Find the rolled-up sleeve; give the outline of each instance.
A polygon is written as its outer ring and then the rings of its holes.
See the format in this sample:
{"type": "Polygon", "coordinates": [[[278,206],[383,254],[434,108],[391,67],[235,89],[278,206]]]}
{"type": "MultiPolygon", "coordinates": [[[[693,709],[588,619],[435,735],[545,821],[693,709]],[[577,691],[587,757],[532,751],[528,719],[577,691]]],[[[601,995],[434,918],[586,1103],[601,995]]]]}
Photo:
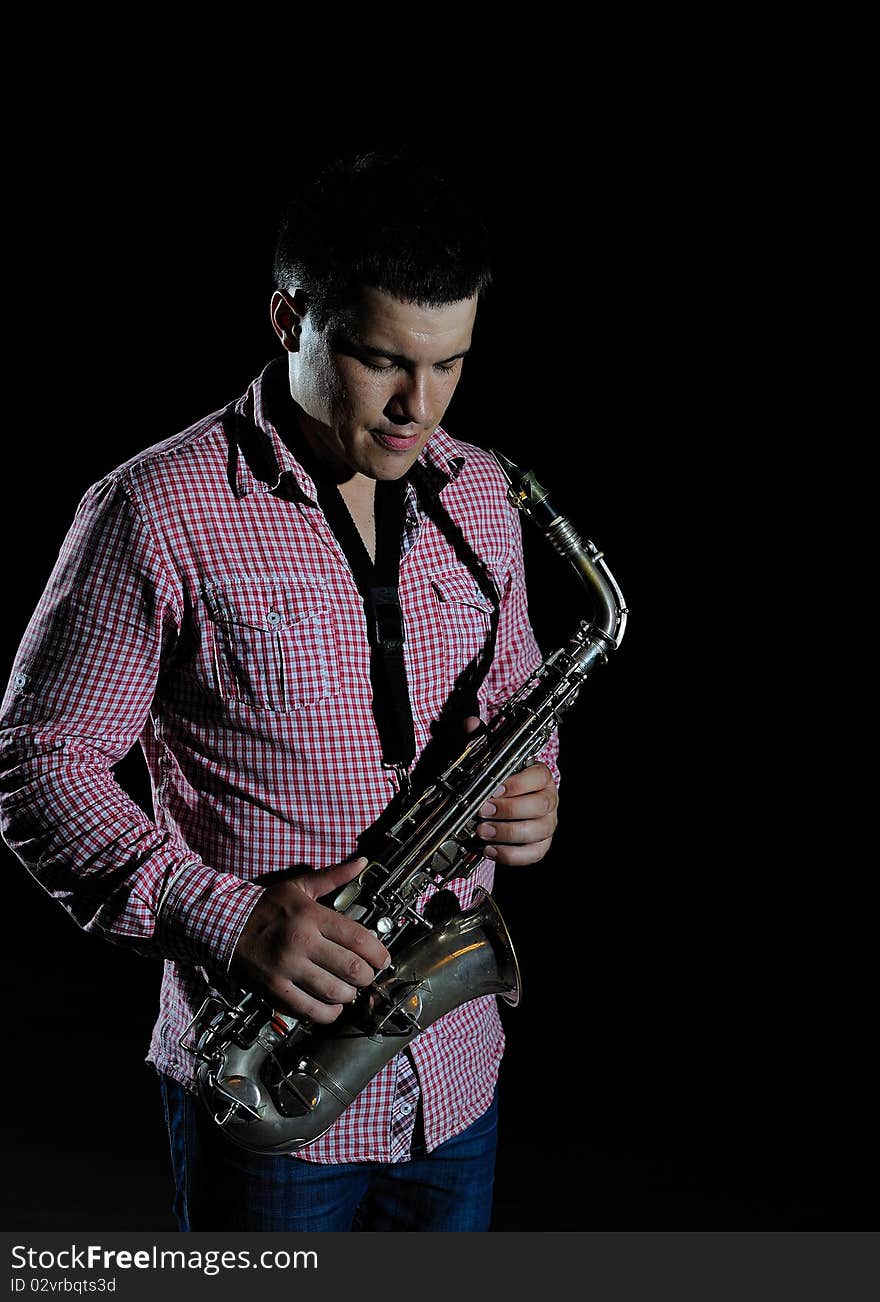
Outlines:
{"type": "MultiPolygon", "coordinates": [[[[490,719],[510,696],[522,686],[542,663],[543,658],[529,620],[520,517],[515,508],[509,507],[508,512],[510,560],[505,590],[502,594],[496,640],[495,656],[484,686],[487,715],[490,719]]],[[[559,741],[556,729],[535,758],[547,765],[557,786],[561,783],[558,763],[559,741]]]]}
{"type": "Polygon", "coordinates": [[[132,748],[149,722],[161,676],[180,636],[182,597],[130,486],[114,473],[91,487],[82,499],[49,580],[18,649],[0,712],[0,833],[8,846],[40,883],[84,929],[149,956],[184,960],[226,971],[237,939],[263,888],[227,873],[217,872],[145,814],[117,783],[111,768],[132,748]]]}

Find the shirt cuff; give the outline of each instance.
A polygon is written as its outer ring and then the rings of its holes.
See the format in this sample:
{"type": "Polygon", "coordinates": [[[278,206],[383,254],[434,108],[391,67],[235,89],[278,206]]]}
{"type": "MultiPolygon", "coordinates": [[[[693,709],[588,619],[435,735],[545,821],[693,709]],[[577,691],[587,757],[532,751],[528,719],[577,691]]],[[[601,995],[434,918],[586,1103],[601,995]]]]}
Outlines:
{"type": "Polygon", "coordinates": [[[176,875],[163,899],[157,922],[157,937],[160,949],[166,957],[227,972],[238,940],[250,914],[266,888],[231,874],[218,872],[205,865],[193,865],[184,868],[176,875]]]}

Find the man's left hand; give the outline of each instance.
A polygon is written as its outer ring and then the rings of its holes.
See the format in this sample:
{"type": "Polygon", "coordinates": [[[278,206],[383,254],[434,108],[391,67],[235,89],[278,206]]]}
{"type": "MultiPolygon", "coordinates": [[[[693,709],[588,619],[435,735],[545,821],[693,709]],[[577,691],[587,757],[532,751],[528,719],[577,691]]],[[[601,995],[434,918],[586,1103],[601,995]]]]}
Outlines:
{"type": "MultiPolygon", "coordinates": [[[[480,810],[480,816],[485,820],[477,825],[476,834],[486,842],[485,855],[500,864],[520,866],[537,862],[543,858],[549,849],[557,823],[558,793],[552,776],[546,764],[537,763],[510,776],[480,810]]],[[[473,716],[464,721],[467,731],[472,732],[481,722],[473,716]]]]}

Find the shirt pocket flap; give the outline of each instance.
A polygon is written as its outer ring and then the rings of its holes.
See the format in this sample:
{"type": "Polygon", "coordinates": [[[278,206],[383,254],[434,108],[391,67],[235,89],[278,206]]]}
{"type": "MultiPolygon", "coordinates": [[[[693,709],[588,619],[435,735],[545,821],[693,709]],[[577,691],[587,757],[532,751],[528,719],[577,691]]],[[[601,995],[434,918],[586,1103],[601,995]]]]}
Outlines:
{"type": "Polygon", "coordinates": [[[328,608],[327,591],[315,584],[305,582],[248,580],[244,581],[228,580],[204,585],[202,591],[210,615],[215,622],[249,628],[272,633],[284,628],[291,628],[325,612],[328,608]]]}
{"type": "Polygon", "coordinates": [[[431,584],[441,601],[447,604],[472,606],[487,613],[492,613],[492,604],[487,597],[480,589],[472,575],[465,571],[449,571],[432,576],[431,584]]]}

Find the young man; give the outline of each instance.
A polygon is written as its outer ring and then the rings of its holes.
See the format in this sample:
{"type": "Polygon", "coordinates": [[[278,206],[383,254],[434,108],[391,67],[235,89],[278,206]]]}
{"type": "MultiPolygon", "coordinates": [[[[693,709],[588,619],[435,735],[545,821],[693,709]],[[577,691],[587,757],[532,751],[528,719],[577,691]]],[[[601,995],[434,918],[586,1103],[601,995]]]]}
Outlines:
{"type": "MultiPolygon", "coordinates": [[[[148,1057],[159,1073],[173,1154],[180,1228],[479,1230],[488,1228],[495,1147],[495,1087],[504,1041],[494,996],[468,1001],[434,1023],[375,1077],[325,1135],[294,1157],[248,1154],[218,1131],[193,1093],[194,1059],[179,1038],[213,982],[264,989],[279,1008],[317,1023],[331,1023],[390,958],[380,939],[319,900],[357,875],[380,821],[460,747],[463,734],[502,705],[541,661],[527,618],[518,516],[506,502],[503,478],[488,453],[450,438],[440,425],[469,350],[478,297],[490,278],[483,227],[449,185],[408,158],[371,155],[336,163],[300,192],[279,232],[270,319],[283,349],[236,402],[130,459],[87,491],[16,658],[3,706],[0,760],[4,840],[82,926],[165,962],[160,1011],[148,1057]],[[151,775],[155,822],[121,792],[110,767],[139,741],[151,775]],[[391,591],[405,650],[389,666],[369,596],[375,582],[391,591]]],[[[468,881],[451,884],[464,907],[493,882],[493,864],[528,865],[544,857],[556,823],[555,738],[538,761],[514,776],[481,812],[486,857],[468,881]]]]}

